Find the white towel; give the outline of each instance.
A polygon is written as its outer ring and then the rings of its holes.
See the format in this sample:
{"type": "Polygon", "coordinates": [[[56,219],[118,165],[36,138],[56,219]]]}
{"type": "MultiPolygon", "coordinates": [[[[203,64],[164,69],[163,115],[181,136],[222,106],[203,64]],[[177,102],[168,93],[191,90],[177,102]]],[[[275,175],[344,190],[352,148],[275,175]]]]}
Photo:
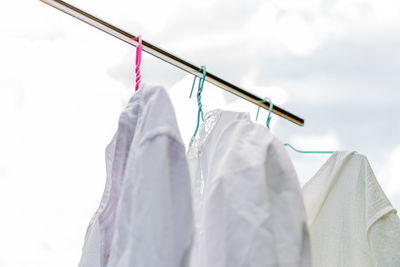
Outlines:
{"type": "Polygon", "coordinates": [[[376,179],[369,163],[366,157],[355,152],[335,152],[309,182],[303,187],[303,192],[311,238],[312,262],[313,267],[349,267],[358,266],[362,267],[377,266],[384,266],[391,267],[400,266],[400,220],[376,179]]]}

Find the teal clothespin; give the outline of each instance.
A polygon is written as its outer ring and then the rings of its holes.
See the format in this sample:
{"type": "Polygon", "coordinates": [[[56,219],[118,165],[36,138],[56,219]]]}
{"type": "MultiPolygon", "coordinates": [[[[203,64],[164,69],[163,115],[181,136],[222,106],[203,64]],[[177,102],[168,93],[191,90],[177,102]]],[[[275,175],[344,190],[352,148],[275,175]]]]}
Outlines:
{"type": "MultiPolygon", "coordinates": [[[[268,100],[269,106],[269,111],[268,116],[266,121],[266,125],[269,130],[270,128],[269,124],[270,125],[272,109],[273,109],[273,104],[271,100],[269,100],[271,99],[267,97],[265,98],[261,101],[261,102],[265,103],[266,101],[267,100],[268,100]]],[[[257,112],[256,118],[256,122],[257,121],[259,113],[260,107],[259,105],[257,112]]]]}
{"type": "MultiPolygon", "coordinates": [[[[198,71],[202,72],[203,75],[198,84],[197,99],[198,108],[197,123],[195,131],[193,137],[195,137],[198,131],[199,126],[200,122],[200,116],[203,122],[204,121],[204,117],[201,100],[201,95],[203,88],[206,75],[206,68],[205,66],[201,66],[201,69],[198,71]]],[[[192,96],[193,91],[195,83],[197,76],[195,76],[194,79],[192,86],[191,91],[189,98],[193,97],[192,96]]]]}

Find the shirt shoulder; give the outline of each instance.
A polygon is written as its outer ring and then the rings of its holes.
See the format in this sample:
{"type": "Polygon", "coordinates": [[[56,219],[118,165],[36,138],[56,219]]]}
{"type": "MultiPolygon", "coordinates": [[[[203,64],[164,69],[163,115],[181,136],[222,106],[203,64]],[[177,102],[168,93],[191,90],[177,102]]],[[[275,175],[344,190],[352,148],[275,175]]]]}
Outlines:
{"type": "Polygon", "coordinates": [[[173,142],[184,147],[184,145],[179,130],[173,106],[168,94],[164,87],[160,86],[153,86],[145,85],[142,89],[140,102],[141,108],[139,113],[138,127],[137,131],[140,139],[138,145],[142,145],[160,136],[167,136],[173,142]]]}

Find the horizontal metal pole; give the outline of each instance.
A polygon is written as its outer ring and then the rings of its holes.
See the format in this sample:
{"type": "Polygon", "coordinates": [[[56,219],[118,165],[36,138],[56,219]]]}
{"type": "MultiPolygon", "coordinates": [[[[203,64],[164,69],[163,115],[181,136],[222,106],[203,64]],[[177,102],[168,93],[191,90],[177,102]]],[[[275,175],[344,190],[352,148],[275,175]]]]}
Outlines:
{"type": "MultiPolygon", "coordinates": [[[[136,46],[138,45],[137,41],[133,40],[136,36],[122,30],[100,19],[77,8],[61,0],[39,0],[80,20],[105,32],[131,45],[136,46]]],[[[200,67],[194,65],[146,41],[142,40],[142,50],[167,62],[181,69],[199,77],[203,77],[200,71],[200,67]]],[[[239,87],[216,76],[208,72],[206,74],[205,80],[223,89],[257,105],[265,109],[269,110],[269,103],[264,101],[263,99],[239,87]]],[[[272,112],[298,125],[303,126],[305,120],[297,116],[274,104],[273,106],[272,112]]]]}

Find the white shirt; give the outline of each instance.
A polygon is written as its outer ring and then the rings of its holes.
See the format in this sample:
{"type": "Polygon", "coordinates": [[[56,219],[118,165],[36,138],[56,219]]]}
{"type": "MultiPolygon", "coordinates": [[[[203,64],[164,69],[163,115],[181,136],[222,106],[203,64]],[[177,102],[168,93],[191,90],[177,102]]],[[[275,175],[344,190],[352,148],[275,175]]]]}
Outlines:
{"type": "Polygon", "coordinates": [[[112,237],[114,233],[114,226],[116,211],[120,196],[120,188],[131,143],[133,138],[138,117],[138,108],[136,97],[131,97],[127,105],[120,115],[117,131],[114,135],[111,142],[106,149],[106,163],[107,175],[105,189],[98,209],[92,218],[87,229],[82,255],[80,260],[79,267],[96,267],[105,266],[106,260],[109,254],[112,237]]]}
{"type": "Polygon", "coordinates": [[[184,146],[180,136],[173,108],[167,93],[162,87],[155,87],[145,86],[134,95],[138,109],[138,118],[134,137],[130,149],[125,172],[121,188],[121,199],[118,206],[116,223],[114,227],[116,232],[113,237],[108,267],[183,267],[188,265],[193,237],[193,217],[189,169],[187,164],[184,146]]]}
{"type": "Polygon", "coordinates": [[[100,206],[89,227],[80,264],[80,267],[98,267],[102,266],[117,267],[142,267],[149,266],[180,267],[187,266],[193,237],[193,218],[191,197],[190,178],[184,147],[178,129],[173,108],[166,91],[161,87],[153,87],[145,85],[132,97],[126,110],[122,113],[118,130],[107,150],[107,179],[106,188],[100,206]]]}
{"type": "Polygon", "coordinates": [[[206,114],[204,123],[199,130],[199,138],[194,141],[188,152],[189,163],[191,167],[196,229],[196,234],[191,263],[192,267],[239,267],[249,266],[254,267],[277,266],[309,266],[310,254],[308,233],[301,191],[293,165],[283,145],[265,127],[251,122],[248,113],[242,113],[216,110],[206,114]]]}
{"type": "Polygon", "coordinates": [[[312,263],[314,267],[337,267],[360,266],[365,267],[376,266],[391,267],[400,266],[400,220],[392,206],[378,183],[366,157],[355,152],[347,152],[335,152],[308,183],[303,187],[303,192],[311,238],[312,256],[312,263]]]}

